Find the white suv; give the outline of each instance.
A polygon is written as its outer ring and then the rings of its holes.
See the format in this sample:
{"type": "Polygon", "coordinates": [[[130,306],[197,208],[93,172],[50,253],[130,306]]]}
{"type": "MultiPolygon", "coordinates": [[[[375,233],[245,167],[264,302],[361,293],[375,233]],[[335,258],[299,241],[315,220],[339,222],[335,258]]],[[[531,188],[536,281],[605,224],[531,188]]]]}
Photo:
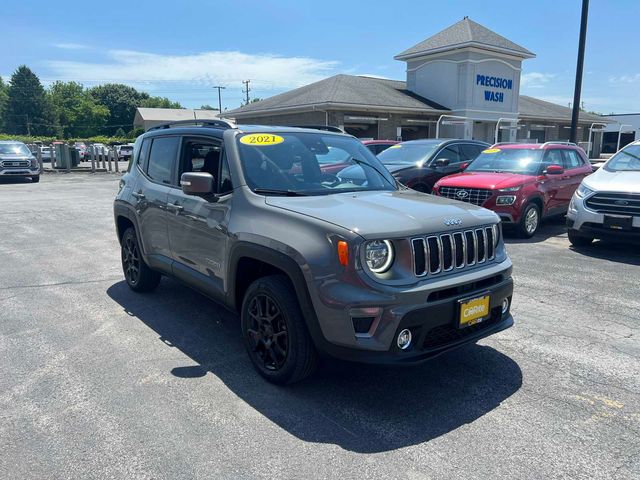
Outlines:
{"type": "Polygon", "coordinates": [[[597,171],[584,179],[572,198],[567,215],[568,236],[571,243],[576,246],[586,246],[596,238],[608,238],[620,240],[629,240],[640,243],[640,140],[628,145],[613,156],[597,171]]]}

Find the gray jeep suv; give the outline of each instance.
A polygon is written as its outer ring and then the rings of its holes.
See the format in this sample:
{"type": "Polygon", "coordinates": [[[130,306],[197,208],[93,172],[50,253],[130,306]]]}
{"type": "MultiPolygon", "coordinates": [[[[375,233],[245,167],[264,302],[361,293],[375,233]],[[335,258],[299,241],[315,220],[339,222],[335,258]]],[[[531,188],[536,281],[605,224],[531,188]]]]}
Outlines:
{"type": "Polygon", "coordinates": [[[175,278],[239,313],[242,334],[250,357],[260,375],[275,383],[293,383],[311,374],[320,355],[371,363],[409,364],[424,361],[451,349],[510,327],[514,322],[509,310],[512,296],[511,262],[506,253],[497,214],[480,207],[403,188],[360,141],[346,134],[292,127],[237,126],[223,121],[203,121],[196,124],[170,124],[154,128],[137,139],[129,171],[122,178],[114,206],[115,220],[125,278],[131,289],[140,292],[154,290],[163,274],[175,278]],[[317,160],[331,149],[341,149],[349,158],[345,165],[361,169],[366,181],[353,184],[325,171],[317,160]]]}

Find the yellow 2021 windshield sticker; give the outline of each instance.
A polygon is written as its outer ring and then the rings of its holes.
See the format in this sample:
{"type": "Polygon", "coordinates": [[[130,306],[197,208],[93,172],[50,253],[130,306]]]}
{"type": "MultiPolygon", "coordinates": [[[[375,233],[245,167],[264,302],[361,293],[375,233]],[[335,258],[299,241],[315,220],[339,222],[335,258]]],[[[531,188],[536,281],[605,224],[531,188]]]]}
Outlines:
{"type": "Polygon", "coordinates": [[[246,135],[240,138],[240,142],[247,145],[254,146],[266,146],[279,144],[284,142],[284,138],[278,135],[263,133],[253,134],[246,135]]]}
{"type": "Polygon", "coordinates": [[[497,153],[501,151],[499,148],[490,148],[492,149],[487,149],[481,152],[487,154],[493,153],[497,153]]]}

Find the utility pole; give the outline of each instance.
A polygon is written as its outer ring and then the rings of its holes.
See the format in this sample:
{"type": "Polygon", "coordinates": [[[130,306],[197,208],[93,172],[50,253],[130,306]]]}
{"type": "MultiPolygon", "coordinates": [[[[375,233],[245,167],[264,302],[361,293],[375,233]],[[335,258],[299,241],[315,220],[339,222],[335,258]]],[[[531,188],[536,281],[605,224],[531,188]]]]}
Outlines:
{"type": "Polygon", "coordinates": [[[30,136],[31,136],[31,134],[29,118],[28,114],[25,114],[26,119],[27,135],[30,136]]]}
{"type": "Polygon", "coordinates": [[[223,113],[222,112],[221,95],[221,90],[227,88],[223,86],[214,86],[213,88],[218,90],[219,109],[219,114],[223,113]]]}
{"type": "Polygon", "coordinates": [[[581,21],[579,39],[579,45],[576,72],[572,118],[570,137],[571,142],[576,143],[580,108],[580,103],[582,83],[584,58],[586,39],[589,0],[582,0],[582,6],[581,21]]]}
{"type": "Polygon", "coordinates": [[[246,101],[245,105],[249,104],[250,103],[250,99],[249,94],[250,90],[249,86],[250,80],[245,80],[247,81],[242,81],[245,87],[244,90],[246,101]]]}

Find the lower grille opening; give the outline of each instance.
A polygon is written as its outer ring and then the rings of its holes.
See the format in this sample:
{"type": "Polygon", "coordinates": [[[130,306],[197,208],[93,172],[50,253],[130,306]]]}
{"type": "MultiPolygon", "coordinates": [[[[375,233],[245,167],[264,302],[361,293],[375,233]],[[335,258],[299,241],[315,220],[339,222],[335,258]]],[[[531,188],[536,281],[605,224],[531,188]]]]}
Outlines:
{"type": "Polygon", "coordinates": [[[376,317],[358,317],[356,318],[352,318],[355,334],[365,334],[369,332],[374,321],[376,317]]]}
{"type": "Polygon", "coordinates": [[[433,349],[463,339],[489,327],[499,322],[501,318],[501,307],[495,307],[491,312],[491,317],[482,322],[467,327],[459,330],[456,325],[443,325],[433,328],[427,332],[422,348],[425,349],[433,349]]]}
{"type": "Polygon", "coordinates": [[[474,282],[441,290],[430,293],[426,302],[433,302],[463,295],[468,292],[485,289],[498,284],[504,280],[504,276],[503,273],[474,282]]]}

